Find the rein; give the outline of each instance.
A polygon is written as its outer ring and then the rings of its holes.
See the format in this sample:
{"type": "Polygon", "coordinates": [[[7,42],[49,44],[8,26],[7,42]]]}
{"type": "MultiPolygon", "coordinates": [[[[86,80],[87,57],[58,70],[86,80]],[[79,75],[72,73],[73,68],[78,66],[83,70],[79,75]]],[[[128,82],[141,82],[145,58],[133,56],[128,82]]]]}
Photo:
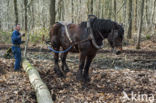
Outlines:
{"type": "Polygon", "coordinates": [[[73,46],[83,42],[91,40],[89,37],[88,39],[87,39],[73,43],[72,42],[71,46],[69,46],[66,50],[62,51],[57,51],[51,47],[48,43],[49,42],[45,42],[48,47],[49,50],[55,53],[65,53],[69,51],[73,46]]]}

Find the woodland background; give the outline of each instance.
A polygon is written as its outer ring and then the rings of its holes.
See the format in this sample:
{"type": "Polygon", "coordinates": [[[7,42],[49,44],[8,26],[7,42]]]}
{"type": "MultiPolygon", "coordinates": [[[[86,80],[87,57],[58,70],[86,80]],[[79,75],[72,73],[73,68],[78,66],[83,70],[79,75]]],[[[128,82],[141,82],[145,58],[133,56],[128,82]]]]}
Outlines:
{"type": "MultiPolygon", "coordinates": [[[[30,39],[27,56],[32,64],[36,67],[40,74],[42,79],[49,89],[55,103],[95,103],[99,102],[112,103],[141,103],[144,101],[128,101],[122,102],[123,90],[130,96],[132,91],[136,94],[148,94],[147,98],[153,94],[156,98],[156,26],[156,0],[0,0],[0,92],[0,103],[36,103],[36,97],[33,89],[25,72],[14,72],[13,68],[14,66],[14,57],[12,53],[7,59],[3,57],[11,46],[11,35],[15,24],[21,24],[22,30],[21,32],[26,32],[30,35],[30,39]],[[50,37],[48,36],[50,27],[57,21],[63,21],[72,22],[78,24],[83,21],[87,21],[87,14],[93,14],[100,18],[106,19],[110,19],[119,23],[119,24],[123,24],[125,31],[125,37],[123,43],[123,53],[120,55],[116,55],[111,52],[110,46],[105,45],[105,47],[99,51],[93,61],[89,72],[91,79],[90,83],[86,86],[85,86],[76,80],[76,74],[79,67],[79,55],[74,53],[70,53],[67,58],[67,62],[70,69],[70,72],[66,74],[66,78],[59,78],[54,71],[54,57],[53,53],[48,50],[47,45],[43,44],[42,40],[42,36],[45,35],[47,40],[50,37]],[[137,51],[136,48],[142,48],[137,51]]],[[[22,45],[20,49],[24,49],[24,45],[22,45]]],[[[22,39],[26,40],[27,36],[22,39]]],[[[149,103],[150,101],[145,102],[143,103],[149,103]]],[[[156,103],[156,101],[150,103],[156,103]]],[[[104,42],[107,44],[107,41],[104,42]]]]}
{"type": "Polygon", "coordinates": [[[57,21],[66,21],[75,23],[79,23],[87,20],[87,15],[89,14],[93,14],[100,18],[109,19],[110,19],[124,25],[125,33],[125,38],[129,39],[138,37],[138,42],[140,42],[140,37],[144,37],[148,39],[149,39],[155,34],[156,24],[156,0],[0,0],[0,23],[1,37],[1,41],[7,41],[10,33],[13,29],[15,24],[21,24],[22,28],[23,31],[27,31],[31,32],[31,40],[37,42],[39,41],[43,34],[48,36],[49,29],[51,25],[52,25],[57,21]],[[9,30],[9,33],[5,33],[8,32],[9,30]]]}

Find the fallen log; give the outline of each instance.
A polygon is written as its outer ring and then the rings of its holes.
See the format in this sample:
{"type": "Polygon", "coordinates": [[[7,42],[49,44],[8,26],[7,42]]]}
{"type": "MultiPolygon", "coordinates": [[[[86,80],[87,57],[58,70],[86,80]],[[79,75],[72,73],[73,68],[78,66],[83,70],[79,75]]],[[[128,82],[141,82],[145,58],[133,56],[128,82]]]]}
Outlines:
{"type": "Polygon", "coordinates": [[[37,70],[31,65],[27,59],[23,59],[22,65],[24,69],[24,70],[28,75],[30,82],[35,90],[36,94],[37,100],[38,103],[53,103],[50,93],[46,85],[45,85],[40,77],[40,76],[37,70]]]}
{"type": "Polygon", "coordinates": [[[140,62],[138,61],[143,62],[156,62],[156,59],[135,59],[132,61],[136,62],[140,62]]]}

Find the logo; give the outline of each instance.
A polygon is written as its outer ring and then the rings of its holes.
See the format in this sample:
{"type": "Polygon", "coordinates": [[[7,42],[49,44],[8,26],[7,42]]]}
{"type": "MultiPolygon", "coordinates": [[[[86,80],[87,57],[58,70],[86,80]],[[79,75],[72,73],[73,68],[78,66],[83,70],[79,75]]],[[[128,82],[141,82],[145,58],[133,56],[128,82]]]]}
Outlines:
{"type": "Polygon", "coordinates": [[[132,91],[130,95],[129,95],[124,91],[123,92],[122,91],[123,97],[120,98],[122,102],[123,103],[125,103],[129,101],[134,102],[141,102],[154,103],[155,99],[154,94],[143,94],[139,93],[139,92],[135,94],[133,91],[132,91]]]}

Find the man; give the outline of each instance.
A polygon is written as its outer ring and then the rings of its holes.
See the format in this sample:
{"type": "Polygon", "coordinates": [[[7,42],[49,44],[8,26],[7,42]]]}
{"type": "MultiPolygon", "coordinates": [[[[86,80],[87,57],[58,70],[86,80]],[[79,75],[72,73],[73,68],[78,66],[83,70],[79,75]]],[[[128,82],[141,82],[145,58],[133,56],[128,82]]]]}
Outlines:
{"type": "Polygon", "coordinates": [[[24,36],[25,36],[25,34],[21,34],[20,32],[20,28],[21,29],[19,24],[18,23],[15,27],[15,29],[12,34],[12,38],[11,36],[13,46],[12,47],[12,51],[14,55],[15,59],[14,71],[15,70],[16,71],[20,70],[21,58],[21,50],[20,46],[21,42],[21,37],[24,36]]]}

